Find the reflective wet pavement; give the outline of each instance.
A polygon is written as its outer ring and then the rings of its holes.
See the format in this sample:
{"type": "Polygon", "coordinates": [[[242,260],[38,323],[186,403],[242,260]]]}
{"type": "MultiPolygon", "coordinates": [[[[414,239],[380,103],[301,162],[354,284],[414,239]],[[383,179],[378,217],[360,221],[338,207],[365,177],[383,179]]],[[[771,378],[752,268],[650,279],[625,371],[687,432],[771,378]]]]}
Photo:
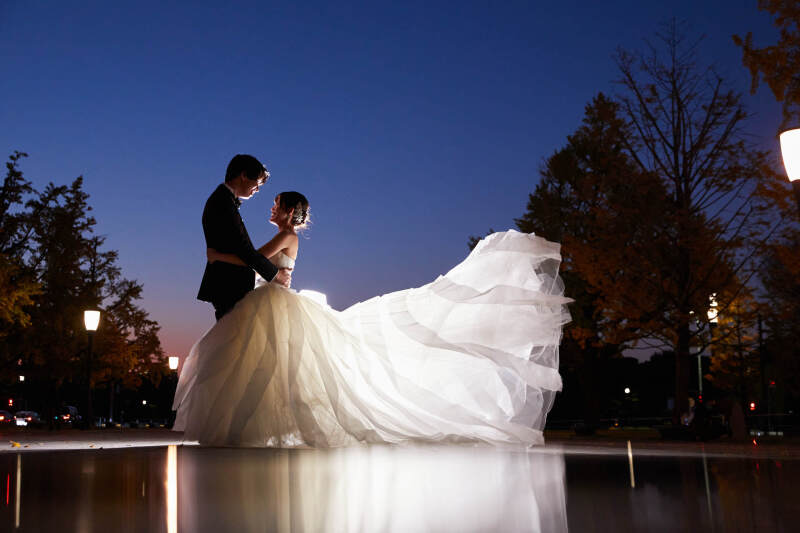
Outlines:
{"type": "Polygon", "coordinates": [[[795,457],[731,457],[724,454],[638,454],[625,451],[558,446],[519,451],[469,447],[370,447],[327,450],[294,450],[209,448],[174,446],[129,449],[0,453],[0,531],[118,532],[159,531],[205,532],[296,531],[599,531],[798,531],[800,512],[797,484],[800,479],[800,461],[795,457]]]}

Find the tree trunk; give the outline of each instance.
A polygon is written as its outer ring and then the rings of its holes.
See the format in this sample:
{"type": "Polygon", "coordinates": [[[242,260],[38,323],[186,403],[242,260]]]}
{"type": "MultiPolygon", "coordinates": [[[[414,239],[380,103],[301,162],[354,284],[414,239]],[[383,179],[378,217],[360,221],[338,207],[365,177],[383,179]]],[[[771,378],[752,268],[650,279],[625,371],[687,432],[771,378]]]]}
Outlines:
{"type": "Polygon", "coordinates": [[[588,354],[580,374],[581,387],[583,392],[584,406],[583,413],[584,423],[587,427],[598,428],[600,416],[599,409],[599,403],[598,399],[601,397],[597,386],[597,381],[600,377],[599,372],[598,358],[599,354],[596,348],[587,349],[588,354]]]}
{"type": "Polygon", "coordinates": [[[689,345],[690,333],[688,322],[678,325],[678,340],[675,352],[676,373],[675,374],[675,399],[673,415],[673,424],[681,425],[681,415],[688,412],[689,361],[690,353],[689,345]]]}

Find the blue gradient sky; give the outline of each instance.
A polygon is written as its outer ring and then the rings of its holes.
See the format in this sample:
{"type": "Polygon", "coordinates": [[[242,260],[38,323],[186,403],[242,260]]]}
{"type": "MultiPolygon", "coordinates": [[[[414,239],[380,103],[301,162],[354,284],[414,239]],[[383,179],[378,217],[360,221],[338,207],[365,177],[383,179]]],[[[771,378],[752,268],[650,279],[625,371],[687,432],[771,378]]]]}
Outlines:
{"type": "MultiPolygon", "coordinates": [[[[747,93],[750,82],[730,35],[752,30],[760,44],[777,40],[768,15],[757,10],[755,0],[648,2],[622,0],[605,2],[429,2],[297,3],[145,2],[127,3],[0,0],[0,119],[0,153],[5,157],[17,148],[30,154],[21,167],[39,188],[50,180],[63,184],[83,174],[100,233],[107,236],[107,246],[119,250],[124,275],[144,283],[144,306],[162,326],[162,341],[169,354],[185,356],[194,340],[214,323],[211,306],[195,300],[205,261],[200,216],[205,199],[222,179],[227,162],[234,153],[251,153],[264,161],[274,176],[267,187],[241,209],[256,246],[269,239],[274,230],[265,219],[275,193],[298,189],[310,199],[314,224],[302,243],[293,286],[324,291],[333,306],[340,309],[371,296],[427,283],[467,255],[467,236],[512,227],[538,179],[538,167],[579,124],[584,106],[597,91],[616,92],[613,54],[617,47],[637,48],[672,16],[682,19],[693,35],[706,34],[700,60],[714,60],[734,88],[747,93]]],[[[765,147],[773,148],[781,113],[767,90],[744,99],[755,114],[749,129],[765,147]]]]}

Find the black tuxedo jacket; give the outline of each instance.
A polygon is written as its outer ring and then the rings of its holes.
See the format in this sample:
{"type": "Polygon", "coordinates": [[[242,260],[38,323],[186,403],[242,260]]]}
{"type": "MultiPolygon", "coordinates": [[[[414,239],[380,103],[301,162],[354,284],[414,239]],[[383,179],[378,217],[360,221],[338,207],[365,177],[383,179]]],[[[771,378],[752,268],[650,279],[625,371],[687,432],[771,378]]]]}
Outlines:
{"type": "Polygon", "coordinates": [[[206,202],[202,217],[202,224],[207,247],[215,249],[220,252],[235,254],[249,266],[241,266],[223,262],[207,263],[197,298],[202,301],[211,302],[216,307],[220,304],[235,303],[255,287],[255,272],[259,273],[265,280],[271,281],[279,270],[253,247],[238,210],[239,201],[223,183],[211,195],[206,202]]]}

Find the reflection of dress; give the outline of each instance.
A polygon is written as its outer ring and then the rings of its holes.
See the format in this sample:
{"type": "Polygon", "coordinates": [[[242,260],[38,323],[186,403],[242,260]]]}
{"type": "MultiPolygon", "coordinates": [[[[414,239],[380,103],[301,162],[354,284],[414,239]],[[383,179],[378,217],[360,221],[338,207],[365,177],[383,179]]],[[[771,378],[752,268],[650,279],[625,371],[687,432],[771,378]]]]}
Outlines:
{"type": "MultiPolygon", "coordinates": [[[[510,231],[487,236],[462,263],[428,285],[380,296],[338,312],[303,295],[269,283],[249,293],[195,344],[184,366],[175,398],[176,430],[183,430],[185,439],[208,444],[258,446],[338,446],[364,442],[445,441],[480,441],[498,444],[541,444],[544,421],[562,381],[558,373],[558,349],[562,327],[569,319],[562,284],[558,277],[559,245],[531,235],[510,231]]],[[[284,257],[278,266],[290,266],[291,259],[284,257]]]]}
{"type": "Polygon", "coordinates": [[[303,450],[209,449],[187,446],[177,448],[177,484],[178,530],[196,533],[234,531],[238,533],[276,531],[357,532],[565,532],[568,528],[566,508],[565,461],[560,451],[533,449],[521,452],[478,447],[425,445],[352,447],[326,450],[303,450]]]}

